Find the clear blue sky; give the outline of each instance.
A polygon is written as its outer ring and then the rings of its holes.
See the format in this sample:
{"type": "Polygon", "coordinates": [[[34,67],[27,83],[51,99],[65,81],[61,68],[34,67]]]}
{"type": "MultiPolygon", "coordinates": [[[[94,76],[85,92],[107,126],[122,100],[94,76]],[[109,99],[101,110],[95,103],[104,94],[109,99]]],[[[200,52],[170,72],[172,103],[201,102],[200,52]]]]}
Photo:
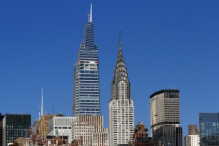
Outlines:
{"type": "Polygon", "coordinates": [[[128,71],[131,84],[131,96],[134,100],[135,110],[135,123],[142,120],[149,129],[150,119],[149,96],[156,91],[163,89],[176,88],[180,89],[180,98],[181,124],[184,129],[184,136],[187,132],[187,124],[198,124],[198,114],[201,112],[219,112],[219,105],[218,86],[219,76],[219,0],[213,0],[173,1],[167,0],[154,1],[152,0],[124,1],[120,0],[108,1],[72,1],[68,0],[64,1],[52,0],[42,1],[34,1],[24,0],[22,1],[0,1],[0,96],[1,98],[0,113],[31,113],[33,122],[38,116],[38,112],[40,100],[40,91],[42,86],[44,89],[44,108],[46,113],[52,113],[54,108],[55,113],[61,112],[67,116],[71,116],[72,106],[73,84],[73,65],[77,59],[77,54],[79,46],[83,39],[83,31],[84,25],[87,21],[87,14],[89,13],[90,3],[93,3],[93,18],[95,30],[95,42],[98,46],[99,50],[101,105],[101,111],[105,119],[105,126],[108,126],[108,102],[110,98],[111,84],[118,51],[119,34],[118,33],[120,25],[122,29],[122,44],[124,56],[128,71]]]}

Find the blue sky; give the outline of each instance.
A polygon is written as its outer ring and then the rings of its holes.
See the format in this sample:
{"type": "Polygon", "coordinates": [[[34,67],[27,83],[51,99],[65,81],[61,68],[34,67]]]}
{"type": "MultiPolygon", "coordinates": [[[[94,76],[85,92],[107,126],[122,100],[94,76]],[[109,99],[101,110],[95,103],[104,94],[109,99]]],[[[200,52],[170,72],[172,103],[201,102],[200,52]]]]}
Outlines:
{"type": "Polygon", "coordinates": [[[180,99],[181,121],[185,136],[188,124],[198,124],[198,114],[201,112],[218,112],[219,66],[219,28],[218,30],[219,22],[219,0],[172,1],[168,0],[162,1],[143,0],[133,1],[129,0],[123,1],[78,1],[58,1],[54,0],[42,1],[0,1],[0,93],[1,100],[0,113],[31,113],[33,122],[38,116],[41,86],[44,88],[44,109],[46,113],[53,113],[53,106],[55,113],[61,112],[67,116],[71,116],[72,106],[73,84],[73,65],[77,59],[77,54],[79,46],[83,39],[83,31],[84,25],[87,21],[87,13],[88,15],[91,2],[93,5],[93,18],[95,30],[95,41],[99,49],[101,106],[101,111],[104,118],[105,126],[108,126],[108,102],[111,96],[110,94],[114,68],[117,58],[119,38],[119,28],[121,25],[122,33],[122,44],[123,52],[131,84],[131,96],[134,100],[135,110],[135,123],[142,121],[150,129],[150,105],[149,96],[156,91],[163,89],[176,88],[180,90],[180,99]]]}

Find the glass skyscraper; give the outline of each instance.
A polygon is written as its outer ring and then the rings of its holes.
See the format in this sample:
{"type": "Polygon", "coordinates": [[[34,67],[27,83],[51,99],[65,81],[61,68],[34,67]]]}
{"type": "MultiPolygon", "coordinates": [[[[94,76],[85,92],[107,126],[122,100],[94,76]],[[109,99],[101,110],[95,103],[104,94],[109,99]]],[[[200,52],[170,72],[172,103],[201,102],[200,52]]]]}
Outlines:
{"type": "Polygon", "coordinates": [[[100,113],[100,103],[99,82],[99,74],[98,49],[94,42],[94,28],[92,20],[92,4],[91,6],[88,21],[85,25],[84,32],[84,40],[80,45],[78,55],[78,59],[76,63],[74,65],[74,83],[73,108],[72,106],[73,112],[73,116],[82,115],[99,115],[100,113]]]}
{"type": "Polygon", "coordinates": [[[199,120],[200,136],[200,146],[219,146],[219,113],[200,113],[199,116],[199,120]]]}
{"type": "Polygon", "coordinates": [[[30,131],[29,131],[31,124],[31,115],[29,114],[6,114],[3,120],[3,146],[8,146],[9,144],[13,144],[14,140],[19,137],[23,137],[28,138],[30,135],[30,131]]]}

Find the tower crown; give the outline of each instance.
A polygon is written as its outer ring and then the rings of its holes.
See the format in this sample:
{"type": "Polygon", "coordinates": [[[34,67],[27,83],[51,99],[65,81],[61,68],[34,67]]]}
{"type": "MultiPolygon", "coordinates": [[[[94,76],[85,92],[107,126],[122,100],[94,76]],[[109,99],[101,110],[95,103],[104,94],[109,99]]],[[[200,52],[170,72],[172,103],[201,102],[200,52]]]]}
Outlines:
{"type": "Polygon", "coordinates": [[[130,85],[128,77],[128,74],[125,62],[123,57],[121,41],[121,32],[120,30],[119,37],[119,47],[118,56],[114,72],[113,80],[112,85],[112,97],[110,98],[115,99],[121,98],[121,95],[120,97],[119,92],[120,88],[125,88],[122,86],[127,86],[125,87],[126,91],[126,95],[127,96],[122,98],[126,98],[130,99],[130,85]]]}
{"type": "Polygon", "coordinates": [[[88,21],[85,25],[84,30],[84,38],[83,45],[88,49],[97,49],[97,48],[94,42],[94,27],[92,17],[92,5],[91,3],[90,9],[90,13],[88,15],[88,21]]]}

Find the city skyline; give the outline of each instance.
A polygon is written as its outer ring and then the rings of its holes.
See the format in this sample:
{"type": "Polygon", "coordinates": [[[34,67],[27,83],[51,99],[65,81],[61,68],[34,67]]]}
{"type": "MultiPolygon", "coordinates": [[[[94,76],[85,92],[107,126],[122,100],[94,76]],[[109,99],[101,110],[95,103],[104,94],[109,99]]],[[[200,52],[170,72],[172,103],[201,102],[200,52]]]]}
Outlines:
{"type": "MultiPolygon", "coordinates": [[[[150,127],[149,96],[154,92],[162,89],[177,88],[181,91],[180,107],[181,121],[182,126],[185,132],[188,124],[198,124],[198,114],[201,112],[219,112],[216,105],[217,97],[217,85],[219,69],[218,64],[218,28],[219,21],[215,19],[219,13],[216,7],[218,1],[213,1],[206,3],[202,1],[182,3],[183,2],[157,2],[141,1],[138,3],[127,1],[126,6],[121,2],[93,2],[93,17],[95,25],[95,41],[100,49],[99,57],[100,61],[100,93],[101,109],[105,124],[108,128],[108,102],[111,96],[110,89],[115,63],[117,57],[118,35],[118,27],[122,26],[122,42],[124,50],[124,54],[132,87],[131,97],[135,100],[135,126],[138,121],[142,121],[149,130],[150,127]],[[145,116],[137,113],[144,110],[145,116]],[[194,106],[192,103],[198,103],[194,106]]],[[[44,108],[46,113],[53,113],[53,106],[55,113],[63,112],[65,115],[70,116],[72,107],[73,71],[73,65],[77,59],[78,44],[82,41],[82,34],[84,23],[88,21],[86,16],[89,12],[89,6],[91,2],[56,2],[52,3],[48,2],[28,2],[24,3],[16,2],[1,2],[0,9],[1,20],[0,37],[1,79],[2,98],[7,106],[1,106],[1,113],[31,113],[32,117],[32,121],[38,118],[38,111],[40,100],[40,88],[44,87],[44,108]],[[15,107],[9,109],[8,105],[15,107]]]]}

